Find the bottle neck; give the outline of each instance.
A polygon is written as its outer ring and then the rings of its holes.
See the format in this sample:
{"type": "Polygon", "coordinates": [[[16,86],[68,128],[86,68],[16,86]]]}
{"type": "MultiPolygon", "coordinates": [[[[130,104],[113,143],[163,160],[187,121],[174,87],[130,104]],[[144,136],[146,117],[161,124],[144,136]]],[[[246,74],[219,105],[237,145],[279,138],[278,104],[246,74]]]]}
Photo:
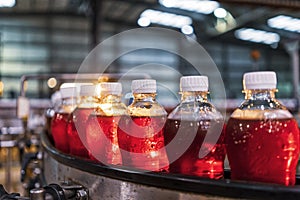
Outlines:
{"type": "Polygon", "coordinates": [[[102,95],[101,96],[101,103],[120,103],[121,101],[121,95],[109,94],[104,94],[102,95]]]}
{"type": "Polygon", "coordinates": [[[69,113],[73,112],[73,110],[77,107],[78,101],[77,103],[77,98],[75,97],[71,97],[67,98],[63,98],[62,100],[62,103],[60,107],[58,108],[57,112],[62,113],[69,113]]]}
{"type": "Polygon", "coordinates": [[[260,100],[275,99],[275,92],[278,90],[274,89],[249,89],[251,90],[246,90],[244,91],[245,95],[245,99],[248,100],[260,100]]]}
{"type": "Polygon", "coordinates": [[[156,100],[155,96],[156,98],[156,93],[135,93],[133,94],[134,98],[134,101],[154,101],[156,100]]]}
{"type": "Polygon", "coordinates": [[[80,99],[80,104],[90,103],[94,103],[99,101],[99,99],[97,97],[93,96],[81,96],[80,99]]]}
{"type": "Polygon", "coordinates": [[[62,101],[62,105],[65,106],[72,106],[73,104],[73,106],[77,105],[78,101],[77,103],[77,98],[75,97],[70,97],[68,98],[63,98],[62,101]]]}
{"type": "Polygon", "coordinates": [[[193,91],[195,92],[189,91],[184,91],[186,92],[181,92],[181,102],[192,102],[196,101],[201,102],[207,102],[207,99],[208,91],[193,91]]]}

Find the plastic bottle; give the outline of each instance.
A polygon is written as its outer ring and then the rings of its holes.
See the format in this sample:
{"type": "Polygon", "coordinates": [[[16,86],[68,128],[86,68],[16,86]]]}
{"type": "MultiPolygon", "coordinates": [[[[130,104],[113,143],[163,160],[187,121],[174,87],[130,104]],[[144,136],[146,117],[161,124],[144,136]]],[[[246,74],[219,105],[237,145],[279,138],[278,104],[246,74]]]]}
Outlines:
{"type": "Polygon", "coordinates": [[[94,112],[90,116],[88,120],[86,130],[87,138],[87,142],[88,148],[90,152],[90,158],[93,160],[97,160],[103,164],[110,165],[120,165],[122,162],[120,150],[118,145],[117,130],[118,123],[122,115],[124,115],[126,111],[126,107],[121,101],[122,86],[121,83],[113,82],[104,82],[99,84],[100,92],[97,96],[101,96],[100,101],[94,112]]]}
{"type": "Polygon", "coordinates": [[[142,80],[132,80],[132,90],[134,98],[132,103],[127,108],[127,116],[123,116],[119,122],[118,133],[119,145],[121,150],[123,165],[129,167],[152,171],[168,171],[168,160],[164,146],[163,128],[166,120],[167,114],[163,107],[156,101],[156,81],[151,79],[144,79],[142,80]]]}
{"type": "Polygon", "coordinates": [[[56,108],[55,113],[52,119],[51,124],[51,131],[53,138],[55,147],[65,153],[69,153],[69,141],[67,135],[67,126],[68,120],[70,113],[74,110],[77,105],[77,91],[76,87],[70,87],[66,88],[61,88],[60,91],[62,98],[62,100],[61,105],[56,108]]]}
{"type": "Polygon", "coordinates": [[[241,180],[272,183],[286,185],[295,185],[295,180],[296,166],[298,161],[299,151],[299,132],[297,123],[290,112],[279,102],[275,98],[276,87],[277,81],[275,72],[257,72],[245,73],[243,78],[245,97],[244,102],[232,114],[228,122],[226,132],[226,146],[231,172],[231,178],[235,180],[241,180]]]}
{"type": "Polygon", "coordinates": [[[98,102],[98,99],[95,95],[95,91],[96,87],[95,85],[81,85],[80,88],[80,100],[78,105],[75,109],[71,114],[68,121],[68,133],[70,148],[70,154],[81,157],[85,158],[89,158],[89,154],[87,149],[86,149],[85,145],[87,145],[86,140],[86,127],[89,116],[92,114],[98,102]]]}
{"type": "Polygon", "coordinates": [[[165,142],[167,146],[171,141],[175,140],[175,148],[167,148],[167,152],[170,160],[170,172],[216,179],[219,179],[223,177],[223,173],[225,153],[224,136],[223,127],[224,121],[222,116],[207,99],[208,91],[208,78],[205,76],[185,76],[180,79],[181,103],[169,114],[165,129],[165,142]],[[206,152],[204,157],[199,158],[200,148],[206,152]],[[180,150],[182,155],[179,155],[179,148],[184,148],[186,145],[185,149],[180,150]],[[205,140],[206,137],[211,139],[205,140]],[[206,149],[210,146],[210,150],[206,149]]]}

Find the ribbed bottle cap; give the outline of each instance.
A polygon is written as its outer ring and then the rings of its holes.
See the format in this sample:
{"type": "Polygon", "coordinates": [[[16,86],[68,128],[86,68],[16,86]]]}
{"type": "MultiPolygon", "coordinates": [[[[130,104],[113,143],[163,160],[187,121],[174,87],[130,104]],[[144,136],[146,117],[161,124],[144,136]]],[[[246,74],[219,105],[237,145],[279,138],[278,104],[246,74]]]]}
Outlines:
{"type": "Polygon", "coordinates": [[[208,77],[206,76],[182,76],[180,80],[180,89],[182,92],[187,91],[208,91],[208,77]]]}
{"type": "Polygon", "coordinates": [[[131,88],[133,93],[156,93],[156,80],[150,79],[142,79],[138,80],[133,80],[132,83],[131,88]]]}
{"type": "Polygon", "coordinates": [[[94,85],[81,85],[80,88],[80,96],[94,96],[95,94],[96,86],[94,85]]]}
{"type": "Polygon", "coordinates": [[[104,92],[102,93],[107,93],[111,94],[120,95],[122,92],[122,84],[118,82],[102,82],[101,84],[100,82],[101,93],[104,92]]]}
{"type": "Polygon", "coordinates": [[[245,73],[243,77],[243,86],[245,90],[250,89],[275,89],[277,84],[277,82],[276,73],[272,71],[263,71],[259,72],[253,72],[245,73]]]}
{"type": "Polygon", "coordinates": [[[76,87],[67,87],[65,88],[60,88],[60,92],[63,99],[64,98],[77,97],[78,95],[78,91],[76,87]]]}

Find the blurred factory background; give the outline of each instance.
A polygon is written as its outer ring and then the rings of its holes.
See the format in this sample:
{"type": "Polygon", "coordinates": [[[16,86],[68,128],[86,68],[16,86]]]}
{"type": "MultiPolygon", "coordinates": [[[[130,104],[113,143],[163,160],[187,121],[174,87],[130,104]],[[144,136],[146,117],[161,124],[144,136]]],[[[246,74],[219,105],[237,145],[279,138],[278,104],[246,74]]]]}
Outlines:
{"type": "MultiPolygon", "coordinates": [[[[50,0],[0,0],[0,68],[1,90],[4,83],[3,98],[14,98],[19,94],[20,86],[20,76],[26,74],[65,73],[76,73],[81,63],[93,47],[107,38],[123,31],[140,27],[162,27],[180,31],[198,41],[208,52],[216,64],[223,78],[228,98],[242,98],[241,89],[241,77],[244,72],[254,70],[275,70],[278,74],[279,98],[294,98],[293,87],[292,49],[288,52],[287,48],[298,48],[291,45],[299,40],[300,25],[300,2],[295,0],[270,0],[266,1],[228,0],[212,1],[190,0],[183,1],[179,0],[50,0]]],[[[184,75],[191,74],[185,61],[175,55],[150,49],[131,53],[116,60],[110,68],[109,72],[125,72],[129,67],[152,62],[171,66],[184,75]]],[[[45,82],[31,81],[28,86],[27,93],[29,97],[49,98],[50,90],[45,82]]],[[[121,41],[114,46],[107,48],[107,56],[111,56],[116,48],[125,48],[136,44],[134,40],[132,41],[121,41]]],[[[166,77],[162,71],[154,76],[159,80],[174,82],[171,75],[166,77]]],[[[162,44],[180,48],[176,41],[156,41],[162,44]]]]}

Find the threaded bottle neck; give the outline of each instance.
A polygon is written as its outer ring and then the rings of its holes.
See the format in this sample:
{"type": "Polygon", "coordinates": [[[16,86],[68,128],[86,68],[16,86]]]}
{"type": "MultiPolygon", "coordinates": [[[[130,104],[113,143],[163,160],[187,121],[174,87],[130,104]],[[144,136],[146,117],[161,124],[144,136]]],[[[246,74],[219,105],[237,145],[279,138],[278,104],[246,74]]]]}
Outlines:
{"type": "Polygon", "coordinates": [[[207,91],[203,92],[205,91],[184,91],[186,92],[181,92],[181,102],[191,102],[195,101],[202,102],[207,102],[207,97],[208,93],[207,91]]]}

